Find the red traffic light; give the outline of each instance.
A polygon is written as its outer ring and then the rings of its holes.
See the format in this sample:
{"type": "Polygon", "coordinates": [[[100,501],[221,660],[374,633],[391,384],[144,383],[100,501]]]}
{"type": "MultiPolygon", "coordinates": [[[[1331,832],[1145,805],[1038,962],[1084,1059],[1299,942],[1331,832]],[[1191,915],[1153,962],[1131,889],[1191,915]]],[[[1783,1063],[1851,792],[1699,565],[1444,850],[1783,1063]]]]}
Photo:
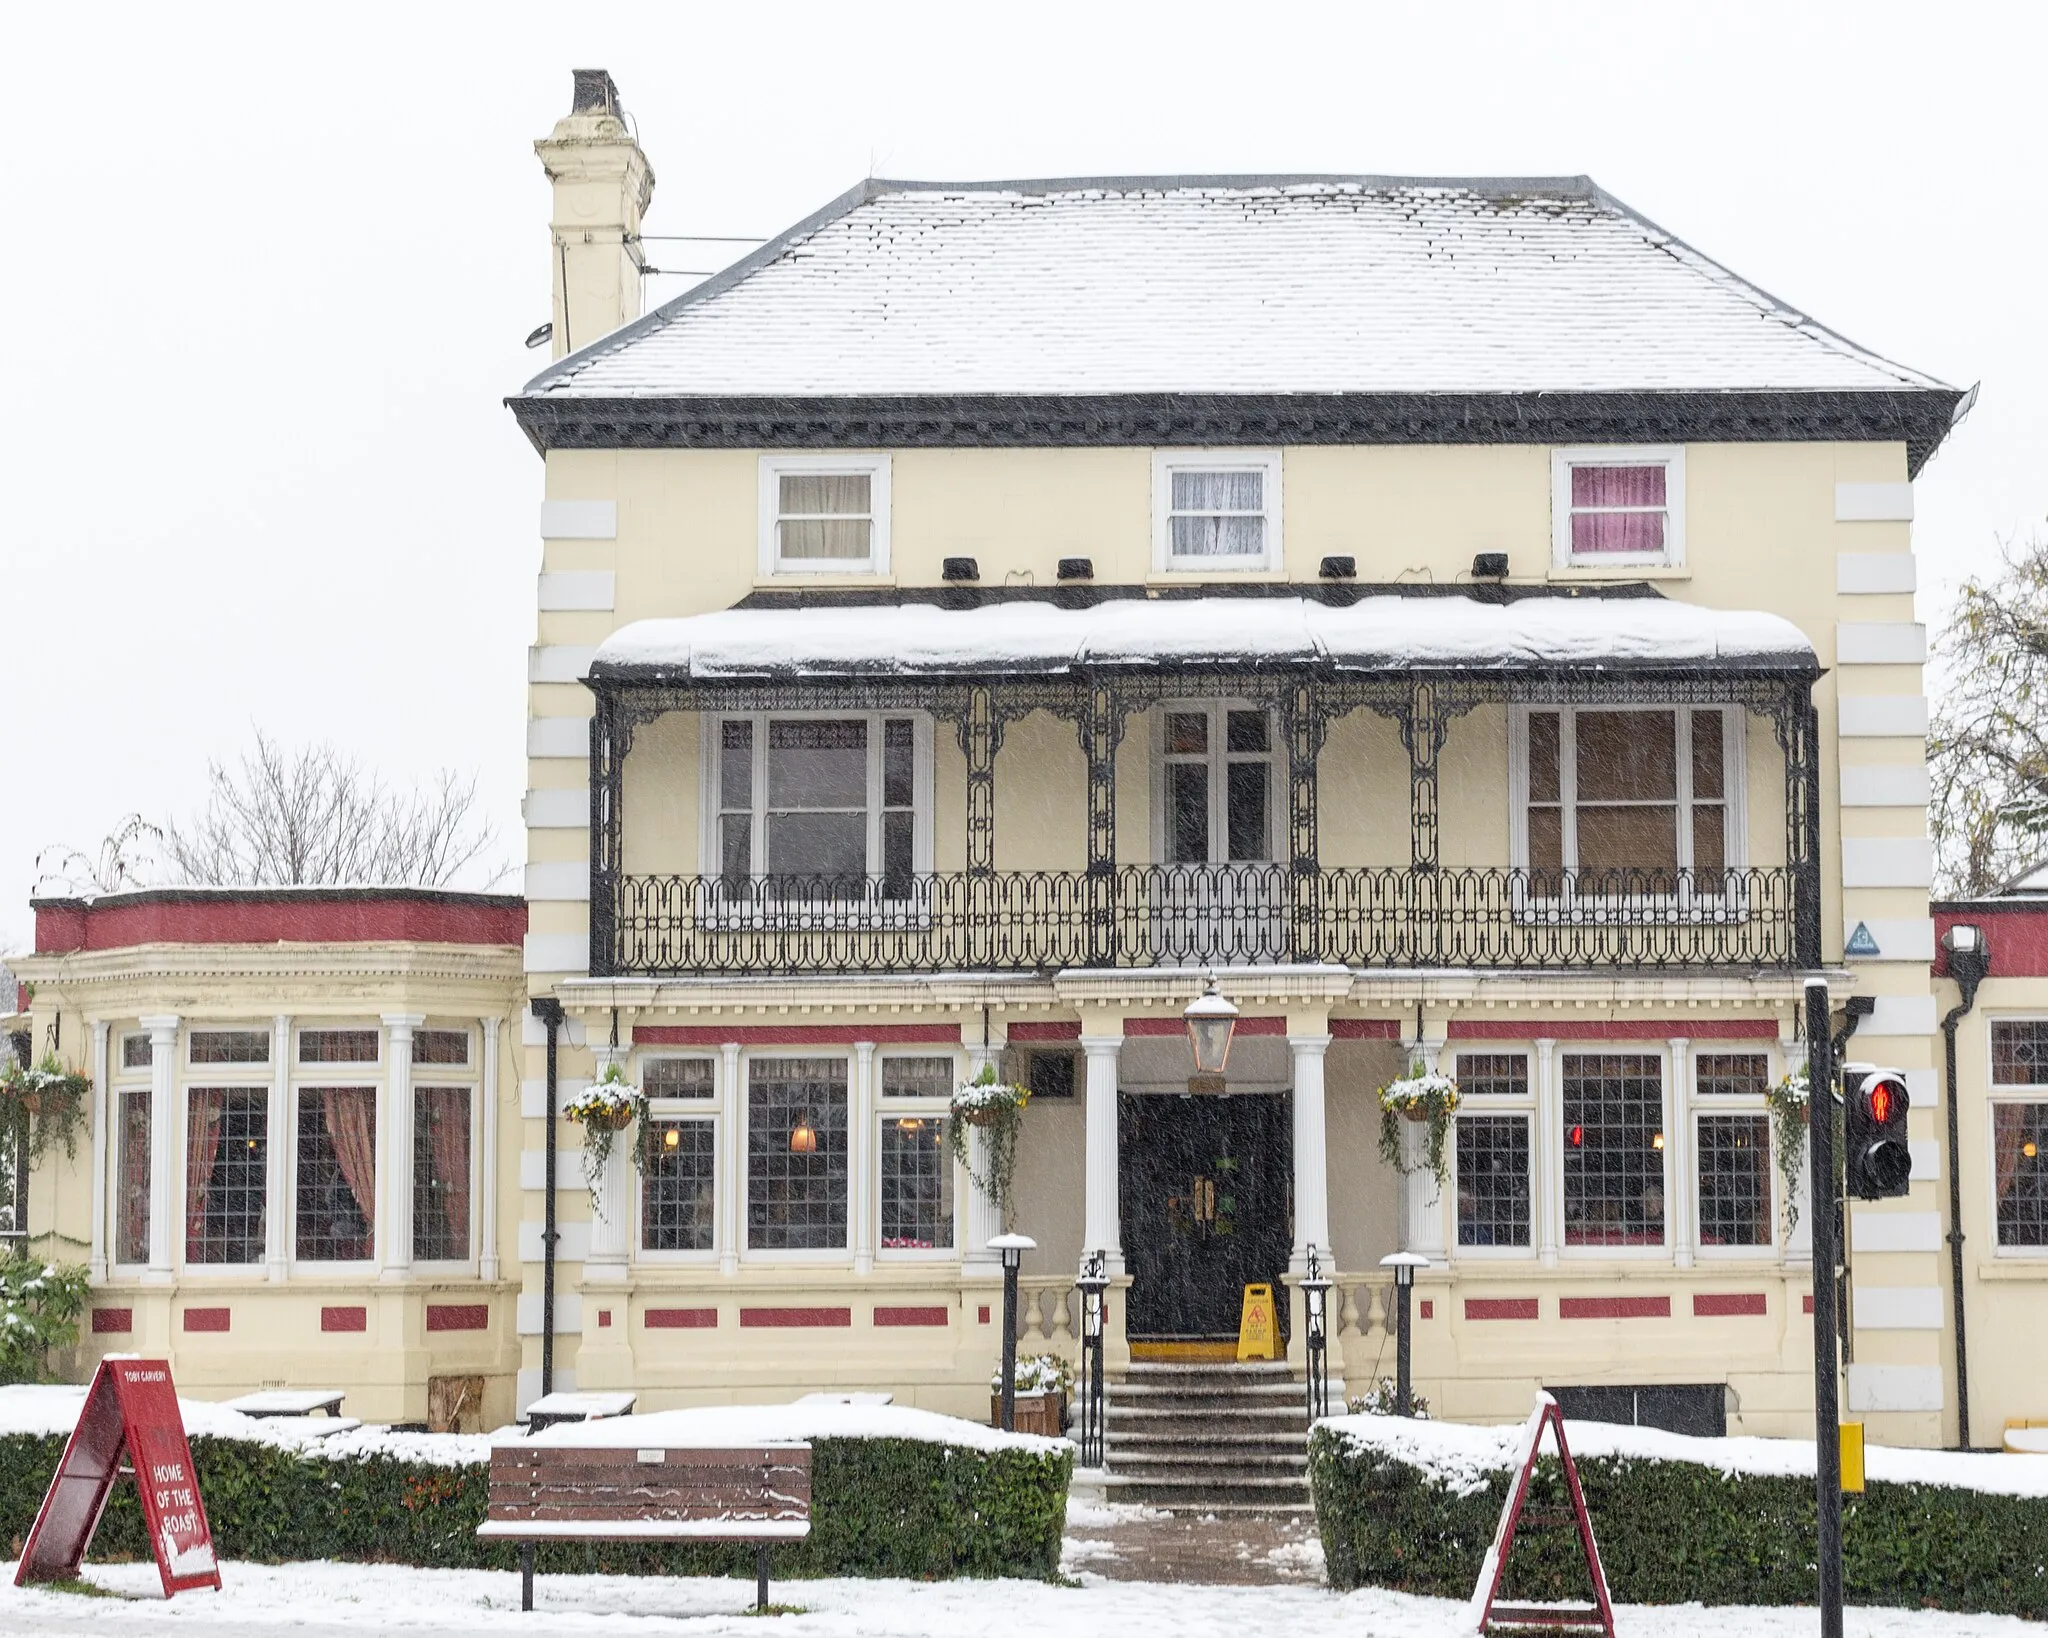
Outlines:
{"type": "Polygon", "coordinates": [[[1894,1100],[1892,1084],[1885,1080],[1879,1080],[1870,1087],[1867,1094],[1871,1118],[1880,1125],[1888,1123],[1892,1116],[1894,1100]]]}
{"type": "Polygon", "coordinates": [[[1907,1118],[1912,1100],[1900,1070],[1853,1064],[1844,1066],[1846,1164],[1846,1190],[1852,1197],[1871,1200],[1904,1197],[1909,1191],[1912,1171],[1907,1118]]]}

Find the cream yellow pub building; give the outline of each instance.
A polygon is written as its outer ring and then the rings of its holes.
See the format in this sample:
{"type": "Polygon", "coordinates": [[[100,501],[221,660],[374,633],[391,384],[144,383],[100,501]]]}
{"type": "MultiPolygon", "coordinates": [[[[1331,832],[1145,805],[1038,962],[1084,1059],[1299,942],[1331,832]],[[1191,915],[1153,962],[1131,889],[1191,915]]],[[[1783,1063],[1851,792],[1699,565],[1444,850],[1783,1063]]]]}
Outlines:
{"type": "MultiPolygon", "coordinates": [[[[466,1030],[481,1154],[470,1257],[356,1268],[364,1305],[393,1304],[388,1358],[319,1352],[304,1252],[248,1274],[267,1301],[306,1288],[289,1345],[151,1335],[221,1390],[309,1373],[346,1376],[364,1414],[424,1418],[428,1373],[480,1373],[495,1416],[552,1387],[635,1391],[643,1407],[847,1388],[982,1415],[1001,1316],[995,1234],[1026,1232],[1026,1343],[1073,1352],[1078,1264],[1099,1252],[1110,1276],[1110,1375],[1233,1335],[1245,1283],[1282,1284],[1296,1363],[1309,1254],[1333,1274],[1331,1373],[1357,1388],[1394,1368],[1384,1254],[1417,1251],[1416,1379],[1444,1416],[1518,1418],[1538,1385],[1575,1390],[1586,1413],[1772,1435],[1812,1426],[1807,1214],[1774,1165],[1766,1091],[1796,1061],[1803,980],[1872,999],[1848,1055],[1904,1068],[1914,1097],[1911,1198],[1853,1210],[1846,1406],[1887,1443],[1956,1438],[1926,807],[1924,633],[1913,616],[1912,479],[1948,434],[1964,395],[1832,333],[1580,178],[1166,177],[949,184],[868,180],[674,302],[641,316],[639,227],[655,181],[605,74],[588,72],[540,156],[553,185],[554,361],[508,402],[544,467],[536,641],[530,650],[523,983],[423,966],[349,1002],[376,1047],[386,1131],[403,1056],[442,1029],[466,1030]],[[949,1092],[987,1064],[1031,1087],[1007,1225],[950,1157],[949,1092]],[[1460,1083],[1447,1178],[1380,1158],[1378,1088],[1420,1059],[1460,1083]],[[651,1098],[649,1119],[587,1184],[573,1125],[548,1176],[549,1115],[615,1058],[651,1098]],[[1211,975],[1241,1016],[1222,1087],[1194,1091],[1182,1013],[1211,975]],[[488,1310],[472,1354],[442,1362],[427,1302],[488,1310]]],[[[110,1089],[139,1037],[170,1102],[199,1081],[196,1028],[158,991],[99,1008],[56,952],[17,962],[70,1048],[105,1035],[110,1089]]],[[[122,1235],[120,1147],[98,1139],[46,1192],[64,1233],[102,1248],[122,1235]]],[[[138,1307],[228,1278],[152,1232],[148,1263],[95,1262],[100,1304],[138,1307]]],[[[250,979],[234,1026],[271,1031],[273,1082],[298,1086],[297,1006],[250,979]]],[[[384,1232],[419,1234],[418,1144],[406,1166],[384,1232]]],[[[369,1150],[352,1114],[332,1168],[346,1191],[369,1150]]],[[[192,1150],[153,1161],[172,1225],[192,1150]]]]}

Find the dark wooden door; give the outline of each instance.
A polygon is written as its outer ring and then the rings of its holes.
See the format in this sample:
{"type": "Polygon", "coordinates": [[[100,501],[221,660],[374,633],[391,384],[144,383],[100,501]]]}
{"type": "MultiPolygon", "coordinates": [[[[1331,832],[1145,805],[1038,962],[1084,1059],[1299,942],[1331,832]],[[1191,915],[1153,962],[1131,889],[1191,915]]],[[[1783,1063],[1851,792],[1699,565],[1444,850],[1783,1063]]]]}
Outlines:
{"type": "MultiPolygon", "coordinates": [[[[1279,1282],[1291,1249],[1291,1125],[1288,1093],[1235,1095],[1123,1094],[1119,1112],[1121,1227],[1130,1286],[1127,1333],[1139,1340],[1214,1339],[1237,1335],[1244,1285],[1279,1282]]],[[[1276,1302],[1284,1335],[1288,1306],[1276,1302]]]]}

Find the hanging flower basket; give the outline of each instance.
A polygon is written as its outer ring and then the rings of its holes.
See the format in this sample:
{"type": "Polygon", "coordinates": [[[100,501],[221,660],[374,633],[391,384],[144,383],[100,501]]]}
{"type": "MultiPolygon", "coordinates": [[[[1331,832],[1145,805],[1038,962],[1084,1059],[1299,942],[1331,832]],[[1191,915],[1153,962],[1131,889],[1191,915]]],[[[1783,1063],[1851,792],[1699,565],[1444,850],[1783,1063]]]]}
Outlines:
{"type": "Polygon", "coordinates": [[[31,1067],[24,1067],[10,1060],[0,1072],[0,1153],[18,1144],[25,1146],[31,1166],[42,1159],[55,1141],[62,1143],[67,1158],[75,1157],[77,1139],[86,1126],[92,1082],[88,1076],[70,1071],[53,1052],[31,1067]]]}
{"type": "Polygon", "coordinates": [[[1390,1082],[1380,1089],[1381,1122],[1380,1147],[1383,1160],[1405,1173],[1424,1168],[1411,1167],[1404,1161],[1399,1133],[1402,1122],[1426,1126],[1428,1132],[1427,1155],[1423,1166],[1433,1175],[1440,1189],[1447,1182],[1450,1158],[1448,1140],[1452,1119],[1461,1099],[1453,1078],[1428,1069],[1418,1060],[1407,1075],[1390,1082]]]}
{"type": "Polygon", "coordinates": [[[955,1159],[966,1168],[975,1187],[1006,1217],[1014,1173],[1016,1144],[1030,1093],[1027,1088],[1001,1082],[992,1063],[974,1081],[958,1086],[952,1096],[947,1130],[948,1146],[955,1159]],[[967,1138],[969,1127],[982,1131],[979,1167],[967,1138]]]}
{"type": "Polygon", "coordinates": [[[1811,1092],[1808,1069],[1801,1063],[1771,1088],[1766,1098],[1772,1116],[1774,1161],[1784,1186],[1786,1232],[1788,1236],[1799,1223],[1797,1192],[1806,1156],[1811,1118],[1811,1092]]]}
{"type": "MultiPolygon", "coordinates": [[[[563,1105],[563,1117],[584,1127],[583,1163],[586,1182],[592,1191],[593,1209],[602,1214],[598,1185],[613,1151],[617,1135],[647,1113],[644,1091],[630,1082],[618,1062],[607,1063],[590,1087],[563,1105]]],[[[637,1145],[634,1151],[637,1165],[641,1155],[637,1145]]]]}

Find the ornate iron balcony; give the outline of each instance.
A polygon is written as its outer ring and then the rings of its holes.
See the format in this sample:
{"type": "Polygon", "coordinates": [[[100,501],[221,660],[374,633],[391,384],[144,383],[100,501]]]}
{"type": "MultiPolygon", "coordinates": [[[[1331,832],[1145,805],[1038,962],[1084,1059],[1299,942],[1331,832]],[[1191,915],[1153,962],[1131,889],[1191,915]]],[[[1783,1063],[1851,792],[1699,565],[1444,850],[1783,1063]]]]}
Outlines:
{"type": "Polygon", "coordinates": [[[619,878],[611,917],[594,917],[593,974],[640,975],[1048,971],[1071,967],[1132,967],[1327,962],[1370,968],[1598,969],[1645,970],[1790,968],[1796,965],[1795,872],[1787,867],[1705,871],[1624,870],[1562,873],[1503,868],[1356,867],[1297,872],[1285,864],[1217,867],[1123,866],[1107,872],[956,872],[878,876],[733,878],[689,875],[636,875],[619,878]],[[606,920],[614,929],[615,948],[603,949],[606,920]]]}

